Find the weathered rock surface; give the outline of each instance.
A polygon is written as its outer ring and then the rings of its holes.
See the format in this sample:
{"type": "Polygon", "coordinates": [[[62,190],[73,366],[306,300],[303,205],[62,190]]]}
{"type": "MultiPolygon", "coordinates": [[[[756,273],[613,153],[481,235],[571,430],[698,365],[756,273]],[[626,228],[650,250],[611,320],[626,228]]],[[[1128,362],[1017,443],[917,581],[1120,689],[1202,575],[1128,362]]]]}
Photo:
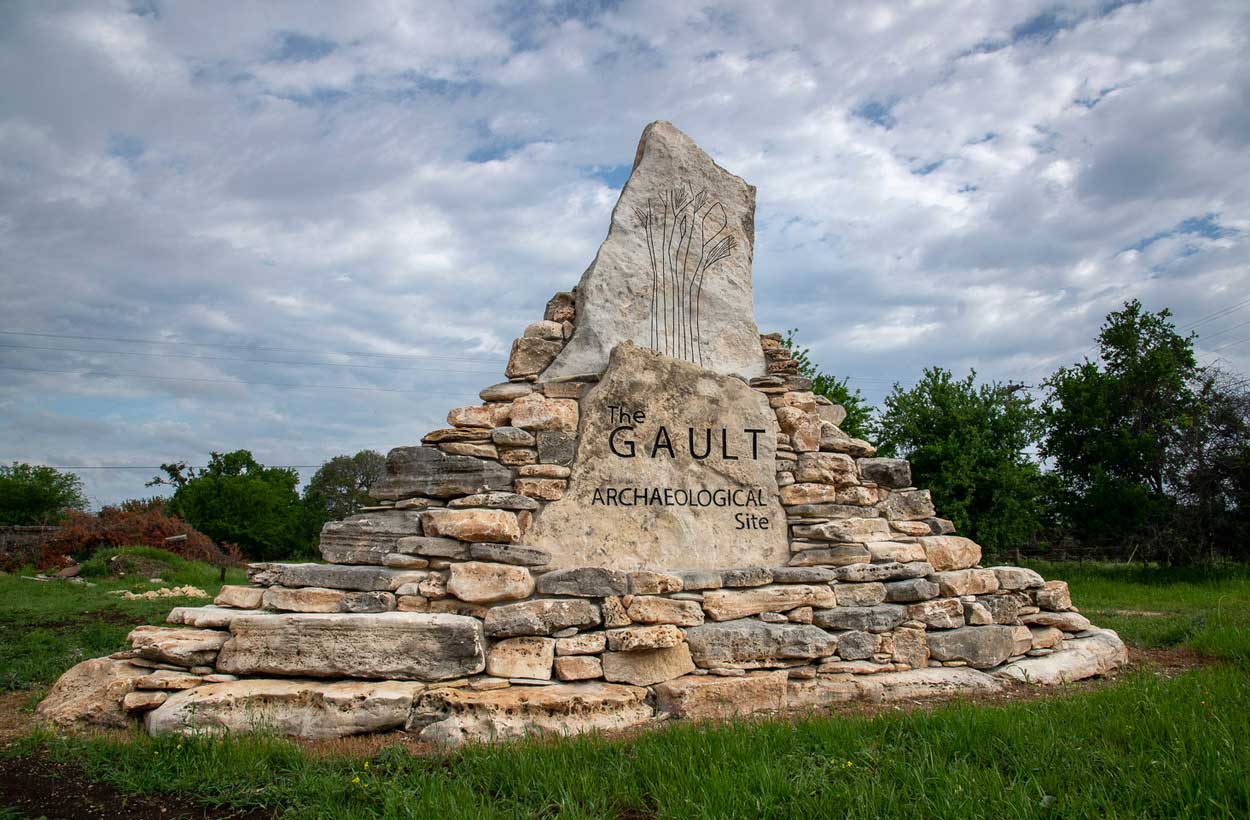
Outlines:
{"type": "Polygon", "coordinates": [[[682,643],[683,635],[680,629],[669,623],[659,625],[633,626],[611,629],[606,632],[608,649],[615,652],[627,652],[674,647],[682,643]]]}
{"type": "MultiPolygon", "coordinates": [[[[200,607],[176,607],[171,610],[166,619],[167,623],[189,626],[206,629],[227,629],[233,619],[244,615],[251,614],[251,610],[237,609],[215,606],[204,606],[200,607]]],[[[265,590],[255,589],[260,594],[265,590]]]]}
{"type": "Polygon", "coordinates": [[[471,561],[452,565],[446,591],[462,601],[484,603],[524,599],[534,592],[535,584],[530,572],[524,567],[502,564],[471,561]]]}
{"type": "Polygon", "coordinates": [[[1003,684],[991,675],[972,668],[957,667],[953,668],[922,668],[899,672],[886,672],[873,676],[873,681],[883,686],[883,698],[888,701],[921,699],[931,697],[948,697],[952,695],[972,695],[997,693],[1003,689],[1003,684]]]}
{"type": "Polygon", "coordinates": [[[828,586],[789,584],[783,585],[758,587],[744,590],[713,590],[704,594],[703,607],[709,617],[716,621],[726,621],[766,612],[783,612],[802,606],[829,608],[835,606],[835,592],[828,586]]]}
{"type": "Polygon", "coordinates": [[[123,706],[123,699],[135,689],[136,681],[152,670],[133,665],[126,661],[107,658],[99,658],[81,662],[64,673],[54,684],[35,710],[39,719],[63,726],[77,725],[82,726],[121,727],[128,725],[127,713],[123,706]]]}
{"type": "Polygon", "coordinates": [[[218,606],[231,607],[242,609],[255,609],[261,607],[263,590],[259,588],[235,585],[223,585],[214,600],[214,604],[218,606]]]}
{"type": "Polygon", "coordinates": [[[395,591],[405,583],[418,583],[429,574],[419,570],[401,570],[379,567],[305,563],[301,564],[271,563],[250,564],[248,572],[249,580],[261,586],[313,587],[342,590],[371,591],[395,591]]]}
{"type": "Polygon", "coordinates": [[[836,650],[836,638],[818,627],[798,624],[769,624],[750,619],[706,624],[686,629],[686,637],[696,664],[702,667],[761,665],[781,660],[821,658],[834,654],[836,650]]]}
{"type": "Polygon", "coordinates": [[[419,513],[410,511],[376,511],[351,517],[345,520],[328,522],[323,527],[320,538],[319,549],[324,560],[332,563],[382,565],[385,554],[395,552],[399,538],[421,534],[419,513]]]}
{"type": "Polygon", "coordinates": [[[546,573],[539,578],[537,585],[539,593],[547,595],[565,595],[591,597],[603,597],[626,594],[629,588],[627,574],[621,571],[597,567],[581,567],[572,569],[554,571],[546,573]]]}
{"type": "Polygon", "coordinates": [[[932,658],[943,661],[966,661],[970,667],[980,669],[990,668],[1000,664],[1013,654],[1014,640],[1012,627],[997,625],[969,626],[929,633],[927,638],[932,658]]]}
{"type": "Polygon", "coordinates": [[[930,536],[919,539],[928,559],[935,572],[941,572],[966,569],[975,566],[981,559],[981,547],[969,539],[956,536],[930,536]]]}
{"type": "Polygon", "coordinates": [[[704,365],[714,372],[749,378],[764,375],[764,360],[753,316],[751,270],[754,239],[755,188],[714,163],[691,139],[668,123],[662,121],[649,124],[643,132],[630,176],[615,207],[608,235],[577,285],[576,330],[553,364],[542,373],[542,380],[603,372],[612,349],[626,340],[704,365]],[[672,258],[664,248],[671,243],[678,249],[672,258]]]}
{"type": "Polygon", "coordinates": [[[695,626],[703,623],[705,619],[704,611],[698,602],[679,600],[648,595],[636,595],[627,608],[627,615],[635,622],[645,624],[673,624],[679,626],[695,626]]]}
{"type": "Polygon", "coordinates": [[[727,678],[702,675],[682,677],[659,684],[654,689],[657,710],[668,713],[674,717],[692,720],[721,720],[764,712],[778,712],[786,709],[787,672],[782,671],[750,673],[740,677],[727,678]]]}
{"type": "Polygon", "coordinates": [[[538,680],[547,680],[551,679],[556,639],[539,637],[517,637],[496,642],[488,653],[486,670],[489,675],[504,678],[524,678],[538,680]]]}
{"type": "Polygon", "coordinates": [[[230,637],[217,659],[217,671],[237,674],[436,681],[450,679],[482,671],[485,665],[485,642],[481,623],[473,618],[458,615],[392,612],[373,614],[330,614],[254,615],[233,620],[230,637]]]}
{"type": "Polygon", "coordinates": [[[899,625],[908,619],[908,611],[906,607],[894,604],[884,604],[877,606],[841,606],[834,609],[818,610],[813,613],[813,624],[826,629],[857,630],[876,633],[888,631],[899,625]]]}
{"type": "Polygon", "coordinates": [[[906,460],[889,458],[860,458],[858,463],[861,479],[873,482],[880,486],[892,489],[899,489],[907,487],[911,484],[911,478],[910,465],[906,460]]]}
{"type": "Polygon", "coordinates": [[[417,694],[424,688],[423,684],[397,681],[369,682],[322,682],[298,680],[248,679],[205,685],[172,695],[157,709],[146,716],[146,726],[150,734],[240,733],[262,731],[302,738],[321,739],[392,730],[404,725],[417,694]]]}
{"type": "Polygon", "coordinates": [[[964,595],[979,595],[992,593],[998,591],[998,582],[997,577],[991,569],[968,569],[934,573],[929,579],[939,584],[941,595],[947,597],[956,597],[964,595]]]}
{"type": "Polygon", "coordinates": [[[126,638],[139,657],[152,661],[166,663],[183,667],[211,665],[218,656],[218,652],[229,637],[229,633],[213,630],[178,627],[138,626],[126,638]]]}
{"type": "Polygon", "coordinates": [[[536,733],[571,735],[597,731],[620,731],[650,722],[655,714],[645,702],[647,691],[638,687],[599,683],[571,683],[539,687],[517,687],[481,692],[463,689],[434,688],[419,697],[407,725],[409,732],[419,732],[420,740],[450,744],[518,739],[536,733]]]}
{"type": "Polygon", "coordinates": [[[614,350],[607,370],[581,401],[582,422],[570,483],[562,498],[547,505],[526,539],[553,554],[553,567],[604,567],[628,570],[694,569],[783,564],[788,554],[784,512],[778,503],[775,466],[776,418],[765,397],[738,380],[624,343],[614,350]],[[748,513],[769,520],[769,528],[742,529],[740,516],[748,513]],[[638,423],[623,424],[610,406],[645,415],[638,423]]]}
{"type": "Polygon", "coordinates": [[[994,674],[1025,683],[1048,685],[1067,683],[1093,676],[1103,675],[1128,662],[1127,650],[1115,631],[1103,629],[1088,637],[1075,639],[1065,642],[1061,650],[1042,657],[1027,658],[1008,664],[994,674]]]}
{"type": "Polygon", "coordinates": [[[601,618],[599,607],[587,600],[540,599],[493,607],[487,613],[485,619],[485,630],[487,635],[497,638],[532,635],[546,636],[562,629],[573,627],[580,628],[599,625],[601,618]]]}
{"type": "Polygon", "coordinates": [[[394,448],[387,454],[386,473],[382,480],[369,489],[371,497],[383,500],[396,500],[417,495],[438,498],[447,498],[487,491],[510,491],[513,478],[511,471],[496,462],[467,456],[449,455],[434,447],[418,446],[394,448]]]}
{"type": "Polygon", "coordinates": [[[683,642],[675,646],[637,651],[609,651],[602,654],[603,676],[607,681],[632,684],[638,686],[647,686],[676,678],[696,671],[691,656],[691,649],[683,642]]]}
{"type": "Polygon", "coordinates": [[[508,510],[465,508],[448,508],[424,511],[420,514],[422,527],[427,536],[439,536],[469,542],[513,543],[519,541],[521,532],[516,513],[508,510]]]}

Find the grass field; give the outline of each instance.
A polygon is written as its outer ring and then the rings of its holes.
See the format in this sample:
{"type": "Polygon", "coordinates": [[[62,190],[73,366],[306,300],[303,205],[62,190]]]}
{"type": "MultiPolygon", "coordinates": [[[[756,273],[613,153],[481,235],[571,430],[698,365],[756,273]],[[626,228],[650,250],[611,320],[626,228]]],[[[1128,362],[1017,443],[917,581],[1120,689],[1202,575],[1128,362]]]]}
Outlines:
{"type": "MultiPolygon", "coordinates": [[[[1037,566],[1046,576],[1069,579],[1076,603],[1100,625],[1112,626],[1137,646],[1184,646],[1213,657],[1211,664],[1171,677],[1143,669],[1104,687],[997,705],[958,702],[915,711],[889,710],[871,716],[839,715],[715,726],[677,725],[631,738],[584,738],[465,749],[442,755],[415,755],[399,744],[353,755],[266,737],[213,741],[131,738],[68,739],[35,733],[1,754],[42,756],[75,764],[124,792],[180,794],[225,807],[264,808],[283,818],[461,818],[892,817],[1099,818],[1250,817],[1250,574],[1243,569],[1211,574],[1066,564],[1037,566]]],[[[17,627],[44,612],[61,620],[117,605],[98,588],[76,592],[74,607],[7,597],[17,580],[0,576],[5,653],[17,627]]],[[[48,656],[27,644],[25,681],[37,686],[51,678],[75,638],[55,631],[63,645],[48,656]]],[[[169,601],[151,609],[128,602],[119,610],[132,618],[164,613],[169,601]]]]}

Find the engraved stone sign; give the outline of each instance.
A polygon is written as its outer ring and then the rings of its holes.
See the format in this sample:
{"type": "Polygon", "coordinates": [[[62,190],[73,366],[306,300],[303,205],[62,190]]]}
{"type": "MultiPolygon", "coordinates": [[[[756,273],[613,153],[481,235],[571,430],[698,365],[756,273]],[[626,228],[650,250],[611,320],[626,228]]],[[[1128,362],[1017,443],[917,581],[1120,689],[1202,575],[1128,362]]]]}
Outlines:
{"type": "Polygon", "coordinates": [[[554,566],[600,566],[618,569],[693,569],[784,564],[789,557],[784,513],[779,503],[775,472],[777,421],[765,397],[736,378],[718,375],[692,364],[626,343],[616,347],[602,380],[581,399],[578,447],[565,497],[548,505],[526,540],[552,553],[554,566]]]}

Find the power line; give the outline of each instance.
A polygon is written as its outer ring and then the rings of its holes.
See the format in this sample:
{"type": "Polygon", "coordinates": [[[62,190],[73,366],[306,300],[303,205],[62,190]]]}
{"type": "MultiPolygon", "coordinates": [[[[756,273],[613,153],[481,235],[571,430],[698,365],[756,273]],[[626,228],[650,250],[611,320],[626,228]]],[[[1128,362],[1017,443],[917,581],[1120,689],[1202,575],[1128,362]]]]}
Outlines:
{"type": "Polygon", "coordinates": [[[59,334],[39,332],[26,332],[3,330],[0,335],[32,336],[36,337],[96,341],[107,341],[142,344],[233,348],[272,352],[307,353],[322,355],[356,356],[380,358],[438,359],[465,362],[495,363],[505,357],[495,354],[482,354],[490,358],[478,359],[430,354],[387,354],[383,353],[330,351],[300,348],[285,348],[233,343],[211,343],[165,340],[140,339],[119,337],[59,334]]]}
{"type": "Polygon", "coordinates": [[[498,371],[491,370],[464,370],[441,368],[408,367],[385,364],[361,364],[261,359],[221,356],[205,356],[190,354],[129,351],[94,350],[77,348],[0,344],[1,349],[70,352],[97,355],[119,355],[164,358],[174,358],[211,361],[225,361],[288,365],[378,369],[393,371],[406,371],[436,373],[490,374],[498,371]]]}
{"type": "Polygon", "coordinates": [[[1210,352],[1216,352],[1250,341],[1250,337],[1243,337],[1245,338],[1238,339],[1215,348],[1210,352]]]}
{"type": "Polygon", "coordinates": [[[465,395],[460,393],[447,393],[425,390],[411,390],[358,386],[263,382],[239,380],[157,376],[133,373],[118,373],[30,368],[0,365],[0,369],[27,372],[74,375],[84,377],[130,378],[147,380],[277,387],[293,389],[325,389],[355,391],[420,394],[455,397],[465,395]]]}
{"type": "Polygon", "coordinates": [[[1234,330],[1245,326],[1250,325],[1250,320],[1236,324],[1235,324],[1215,333],[1208,335],[1199,334],[1203,341],[1207,341],[1226,334],[1234,330]]]}
{"type": "Polygon", "coordinates": [[[1177,329],[1181,331],[1190,329],[1211,320],[1216,319],[1240,309],[1245,306],[1250,304],[1250,298],[1234,305],[1216,311],[1177,329]]]}

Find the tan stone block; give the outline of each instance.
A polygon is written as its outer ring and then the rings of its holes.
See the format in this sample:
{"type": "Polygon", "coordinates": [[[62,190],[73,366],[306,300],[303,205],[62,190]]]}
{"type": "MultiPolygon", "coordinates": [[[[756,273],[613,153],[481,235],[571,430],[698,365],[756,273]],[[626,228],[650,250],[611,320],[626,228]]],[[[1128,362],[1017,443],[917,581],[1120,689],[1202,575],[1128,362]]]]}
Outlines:
{"type": "Polygon", "coordinates": [[[505,678],[528,678],[540,680],[547,680],[551,679],[554,656],[555,639],[543,637],[517,637],[499,641],[492,646],[487,657],[486,673],[490,675],[505,678]]]}
{"type": "Polygon", "coordinates": [[[519,478],[514,481],[514,487],[517,493],[529,497],[549,501],[556,501],[563,497],[567,484],[566,480],[551,478],[519,478]]]}
{"type": "Polygon", "coordinates": [[[606,633],[599,631],[575,635],[564,638],[557,639],[556,650],[557,656],[599,654],[606,649],[607,640],[606,633]]]}
{"type": "Polygon", "coordinates": [[[464,601],[482,603],[523,599],[534,593],[535,581],[526,567],[502,564],[470,561],[451,565],[447,592],[464,601]]]}
{"type": "Polygon", "coordinates": [[[263,603],[266,608],[284,611],[312,613],[331,613],[338,612],[346,593],[338,590],[310,587],[292,589],[279,586],[274,586],[264,591],[263,603]]]}
{"type": "Polygon", "coordinates": [[[969,539],[951,535],[929,536],[920,539],[928,560],[936,572],[961,570],[975,566],[981,559],[981,547],[969,539]]]}
{"type": "Polygon", "coordinates": [[[482,405],[478,406],[466,406],[454,408],[447,413],[447,422],[454,427],[461,428],[491,428],[498,426],[495,422],[497,412],[495,408],[490,405],[482,405]]]}
{"type": "Polygon", "coordinates": [[[576,433],[578,420],[578,402],[570,399],[549,399],[537,393],[533,393],[515,400],[512,404],[511,415],[512,426],[531,431],[560,431],[576,433]]]}
{"type": "Polygon", "coordinates": [[[811,483],[795,483],[780,489],[780,497],[782,504],[788,506],[810,504],[834,503],[838,497],[838,491],[836,487],[830,485],[811,483]]]}
{"type": "Polygon", "coordinates": [[[535,464],[538,459],[537,449],[525,447],[509,447],[499,449],[498,454],[499,463],[505,466],[522,466],[535,464]]]}
{"type": "Polygon", "coordinates": [[[786,708],[787,676],[786,671],[753,673],[738,677],[688,676],[658,684],[655,688],[657,710],[687,720],[722,720],[759,713],[779,712],[786,708]]]}
{"type": "Polygon", "coordinates": [[[783,612],[802,606],[809,606],[819,609],[833,608],[836,604],[835,592],[831,587],[824,585],[787,584],[738,590],[711,590],[704,593],[703,608],[709,617],[716,621],[732,620],[766,612],[783,612]]]}
{"type": "Polygon", "coordinates": [[[609,681],[633,684],[639,686],[647,686],[680,677],[693,672],[695,668],[688,645],[681,643],[668,648],[628,652],[606,652],[602,657],[604,678],[609,681]]]}
{"type": "Polygon", "coordinates": [[[794,472],[796,481],[838,485],[858,484],[858,469],[853,459],[846,455],[838,453],[805,452],[800,455],[794,472]]]}
{"type": "Polygon", "coordinates": [[[245,609],[256,609],[262,606],[262,599],[265,590],[257,587],[234,585],[223,585],[214,600],[214,605],[245,609]]]}
{"type": "Polygon", "coordinates": [[[627,609],[628,616],[635,622],[646,624],[672,624],[680,626],[692,626],[704,623],[704,613],[698,602],[677,600],[647,595],[636,595],[627,609]]]}
{"type": "Polygon", "coordinates": [[[938,572],[933,574],[931,579],[939,584],[940,594],[945,597],[956,597],[964,595],[976,595],[993,593],[998,590],[997,578],[992,570],[982,569],[965,569],[954,571],[938,572]]]}
{"type": "Polygon", "coordinates": [[[571,681],[595,679],[603,676],[603,669],[601,660],[597,657],[585,655],[572,655],[568,656],[555,658],[554,665],[556,677],[563,681],[571,681]]]}
{"type": "Polygon", "coordinates": [[[683,635],[680,629],[670,624],[648,626],[633,626],[607,630],[607,646],[613,652],[634,652],[644,650],[669,648],[683,643],[683,635]]]}
{"type": "Polygon", "coordinates": [[[494,509],[438,509],[421,512],[422,529],[427,536],[442,536],[468,542],[516,543],[520,537],[520,529],[516,515],[513,511],[494,509]]]}

